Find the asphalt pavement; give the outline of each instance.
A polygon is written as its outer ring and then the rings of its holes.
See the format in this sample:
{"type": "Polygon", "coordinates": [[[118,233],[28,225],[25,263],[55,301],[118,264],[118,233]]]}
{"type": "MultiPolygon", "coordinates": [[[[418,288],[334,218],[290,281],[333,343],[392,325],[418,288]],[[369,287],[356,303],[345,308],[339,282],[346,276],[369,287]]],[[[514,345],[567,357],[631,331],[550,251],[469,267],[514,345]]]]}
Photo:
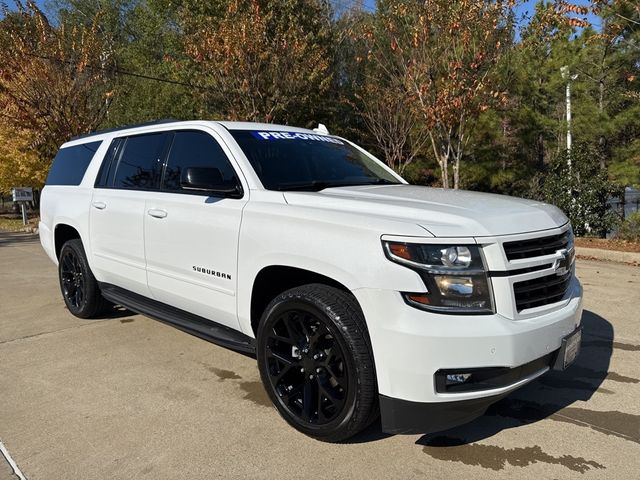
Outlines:
{"type": "MultiPolygon", "coordinates": [[[[36,236],[0,233],[0,440],[26,479],[94,479],[315,478],[512,478],[529,479],[552,478],[640,478],[640,268],[621,264],[578,260],[578,274],[585,288],[585,303],[583,348],[577,363],[564,372],[551,372],[493,406],[484,416],[467,425],[433,435],[388,436],[382,433],[377,423],[347,444],[331,445],[312,440],[290,428],[272,407],[260,383],[255,359],[217,346],[140,315],[122,309],[98,321],[75,319],[65,308],[59,290],[55,268],[42,251],[36,236]]],[[[0,480],[18,478],[0,455],[0,480]]]]}

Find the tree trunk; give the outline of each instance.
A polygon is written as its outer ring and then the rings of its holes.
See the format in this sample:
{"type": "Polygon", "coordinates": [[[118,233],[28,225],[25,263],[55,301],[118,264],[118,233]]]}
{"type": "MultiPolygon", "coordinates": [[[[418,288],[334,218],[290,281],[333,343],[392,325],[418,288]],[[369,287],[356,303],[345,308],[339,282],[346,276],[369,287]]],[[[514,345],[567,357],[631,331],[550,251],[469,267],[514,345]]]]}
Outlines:
{"type": "Polygon", "coordinates": [[[429,136],[431,143],[434,155],[437,161],[441,171],[442,188],[449,188],[448,167],[448,163],[449,151],[442,153],[439,152],[436,143],[433,132],[429,131],[429,136]]]}
{"type": "Polygon", "coordinates": [[[439,161],[439,162],[441,169],[443,188],[449,188],[449,184],[448,161],[448,155],[442,155],[440,160],[439,161]]]}
{"type": "MultiPolygon", "coordinates": [[[[601,78],[599,81],[599,93],[598,106],[601,117],[602,117],[604,106],[603,107],[604,91],[604,80],[601,78]]],[[[600,165],[601,169],[605,169],[606,165],[604,151],[604,146],[605,140],[604,135],[601,135],[599,139],[600,153],[600,165]]]]}
{"type": "Polygon", "coordinates": [[[600,113],[604,112],[603,111],[603,107],[604,89],[604,80],[600,78],[599,83],[599,99],[598,104],[600,113]]]}
{"type": "Polygon", "coordinates": [[[459,189],[459,177],[460,159],[460,155],[456,155],[455,163],[453,168],[454,178],[454,189],[459,189]]]}
{"type": "Polygon", "coordinates": [[[541,170],[544,166],[545,151],[544,146],[544,142],[543,135],[539,133],[537,141],[537,157],[538,169],[541,170]]]}

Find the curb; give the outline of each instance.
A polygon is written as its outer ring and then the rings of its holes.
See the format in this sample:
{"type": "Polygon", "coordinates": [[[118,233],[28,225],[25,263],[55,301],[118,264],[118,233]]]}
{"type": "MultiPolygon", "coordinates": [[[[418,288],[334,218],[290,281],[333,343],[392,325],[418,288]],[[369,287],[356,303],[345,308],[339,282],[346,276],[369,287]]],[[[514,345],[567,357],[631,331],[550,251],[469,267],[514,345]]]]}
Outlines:
{"type": "Polygon", "coordinates": [[[640,265],[640,253],[636,252],[626,252],[593,248],[581,247],[575,247],[577,256],[592,259],[622,263],[640,265]]]}

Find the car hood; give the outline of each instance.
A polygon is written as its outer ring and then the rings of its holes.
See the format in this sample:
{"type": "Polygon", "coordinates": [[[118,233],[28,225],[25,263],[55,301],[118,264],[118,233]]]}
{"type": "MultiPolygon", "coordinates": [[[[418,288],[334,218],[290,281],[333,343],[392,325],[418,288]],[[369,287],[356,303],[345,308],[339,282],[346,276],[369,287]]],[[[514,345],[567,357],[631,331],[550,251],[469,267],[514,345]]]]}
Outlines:
{"type": "MultiPolygon", "coordinates": [[[[419,225],[437,237],[495,236],[529,232],[555,228],[564,224],[569,220],[558,208],[541,202],[500,195],[458,190],[445,189],[408,185],[361,186],[331,188],[316,192],[284,192],[286,201],[292,205],[327,209],[412,222],[419,225]]],[[[395,232],[383,232],[391,234],[395,232]]]]}

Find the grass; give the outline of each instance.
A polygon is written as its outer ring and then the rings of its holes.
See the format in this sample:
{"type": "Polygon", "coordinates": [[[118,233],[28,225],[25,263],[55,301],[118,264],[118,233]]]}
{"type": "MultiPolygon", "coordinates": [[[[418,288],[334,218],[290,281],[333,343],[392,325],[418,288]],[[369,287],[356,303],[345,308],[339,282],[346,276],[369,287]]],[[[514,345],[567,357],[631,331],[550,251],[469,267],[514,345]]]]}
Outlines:
{"type": "Polygon", "coordinates": [[[0,231],[12,232],[31,231],[31,229],[37,227],[39,219],[34,217],[28,219],[28,225],[23,225],[21,218],[14,218],[6,216],[0,216],[0,231]]]}

